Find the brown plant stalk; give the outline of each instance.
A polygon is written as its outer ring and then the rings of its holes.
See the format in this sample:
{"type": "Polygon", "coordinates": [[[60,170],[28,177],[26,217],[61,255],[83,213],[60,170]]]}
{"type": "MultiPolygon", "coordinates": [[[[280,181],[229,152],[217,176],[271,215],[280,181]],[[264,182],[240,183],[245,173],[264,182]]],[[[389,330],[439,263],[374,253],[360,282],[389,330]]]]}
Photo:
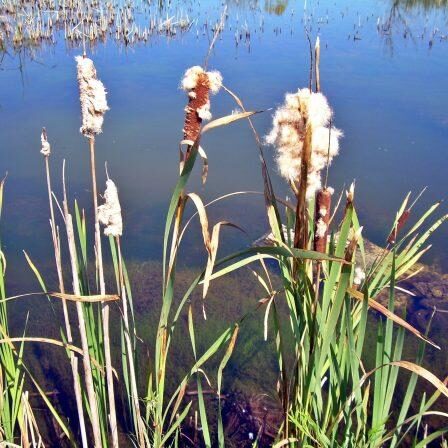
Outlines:
{"type": "MultiPolygon", "coordinates": [[[[91,416],[94,444],[94,448],[102,448],[102,444],[98,410],[97,397],[95,392],[92,371],[86,327],[82,303],[76,301],[76,305],[81,342],[83,353],[83,361],[86,387],[91,416]]],[[[63,210],[66,228],[67,236],[70,258],[72,275],[73,291],[75,295],[81,295],[78,273],[76,247],[72,217],[69,212],[67,198],[65,182],[65,164],[64,162],[63,175],[63,210]]]]}
{"type": "MultiPolygon", "coordinates": [[[[106,368],[106,378],[108,394],[109,412],[109,421],[111,430],[112,446],[115,448],[119,447],[118,440],[118,433],[116,413],[112,363],[111,358],[110,335],[110,305],[106,302],[102,302],[103,339],[106,368]]],[[[100,227],[98,213],[98,199],[95,160],[95,139],[93,135],[89,137],[90,161],[94,214],[95,236],[95,251],[97,263],[98,275],[101,296],[106,294],[105,285],[100,227]]]]}
{"type": "MultiPolygon", "coordinates": [[[[63,277],[61,257],[60,242],[59,236],[56,232],[56,226],[52,195],[51,179],[49,162],[50,150],[50,146],[48,142],[46,130],[42,128],[42,153],[45,159],[45,165],[47,185],[50,213],[50,225],[55,258],[55,262],[58,278],[59,290],[61,294],[65,294],[65,287],[63,277]]],[[[80,428],[82,444],[83,448],[88,447],[85,423],[82,400],[82,394],[78,368],[78,358],[70,351],[70,361],[73,379],[76,404],[80,428]]],[[[65,327],[67,340],[69,344],[73,344],[73,339],[71,327],[66,300],[62,298],[62,303],[65,327]]]]}

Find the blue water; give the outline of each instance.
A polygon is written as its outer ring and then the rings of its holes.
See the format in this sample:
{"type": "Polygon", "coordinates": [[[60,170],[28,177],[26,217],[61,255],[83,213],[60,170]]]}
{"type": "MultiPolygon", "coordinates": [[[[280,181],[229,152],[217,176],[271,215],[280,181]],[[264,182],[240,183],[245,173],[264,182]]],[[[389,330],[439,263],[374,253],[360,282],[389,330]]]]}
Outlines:
{"type": "MultiPolygon", "coordinates": [[[[335,125],[345,131],[340,154],[330,169],[330,184],[338,191],[356,178],[357,204],[367,237],[378,243],[384,242],[402,199],[410,189],[416,194],[424,187],[428,188],[415,210],[416,214],[447,195],[448,139],[448,90],[446,84],[448,72],[448,16],[446,6],[425,8],[424,2],[376,1],[309,1],[275,2],[228,2],[228,22],[211,56],[209,67],[222,71],[225,85],[238,94],[248,109],[266,110],[253,119],[260,135],[268,133],[273,108],[283,101],[284,93],[308,85],[309,51],[304,29],[305,24],[313,41],[318,34],[321,40],[321,72],[322,88],[335,112],[335,125]],[[244,34],[237,46],[235,35],[244,34]],[[250,31],[250,41],[244,38],[246,30],[250,31]]],[[[126,47],[110,38],[105,42],[86,49],[108,91],[110,110],[106,115],[103,134],[97,138],[98,177],[102,186],[105,179],[104,161],[119,188],[124,216],[126,257],[140,259],[160,259],[163,219],[178,170],[178,143],[182,136],[185,95],[179,88],[180,78],[187,67],[203,63],[211,35],[210,26],[220,18],[224,3],[211,0],[180,5],[173,2],[165,15],[182,8],[197,21],[188,32],[171,37],[155,36],[147,42],[126,47]]],[[[74,57],[82,51],[81,46],[72,49],[59,32],[55,44],[29,50],[0,52],[0,173],[8,171],[2,236],[7,254],[20,272],[24,265],[21,249],[27,249],[36,259],[52,262],[43,160],[39,152],[41,127],[46,126],[53,151],[51,161],[55,193],[60,196],[61,160],[66,159],[70,195],[88,208],[90,204],[87,143],[79,132],[80,114],[74,57]]],[[[209,158],[209,177],[205,188],[200,185],[200,169],[190,188],[199,192],[206,200],[234,191],[263,190],[256,146],[249,127],[243,122],[208,133],[201,142],[209,158]]],[[[230,249],[259,237],[267,228],[262,198],[253,195],[226,200],[210,210],[213,219],[229,219],[246,228],[249,235],[246,241],[231,231],[223,236],[225,245],[230,249]]],[[[426,260],[448,269],[447,228],[442,228],[432,240],[434,246],[426,260]]],[[[222,92],[212,99],[212,111],[215,117],[229,114],[237,106],[229,96],[222,92]]],[[[186,242],[190,258],[203,253],[194,232],[186,242]]],[[[275,186],[280,197],[289,193],[271,162],[275,186]]],[[[267,158],[272,159],[273,151],[266,147],[267,158]]],[[[145,24],[144,11],[138,19],[145,24]]]]}

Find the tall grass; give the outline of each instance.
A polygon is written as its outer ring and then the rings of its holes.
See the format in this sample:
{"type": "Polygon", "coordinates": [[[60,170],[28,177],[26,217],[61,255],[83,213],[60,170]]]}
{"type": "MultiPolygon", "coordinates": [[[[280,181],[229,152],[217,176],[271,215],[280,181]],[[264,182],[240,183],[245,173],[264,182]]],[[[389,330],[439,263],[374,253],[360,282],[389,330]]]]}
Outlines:
{"type": "MultiPolygon", "coordinates": [[[[254,313],[264,313],[264,338],[275,338],[278,373],[278,394],[284,416],[274,446],[350,447],[411,446],[422,447],[444,434],[446,427],[427,435],[423,420],[435,412],[432,407],[441,395],[448,396],[447,385],[421,366],[426,345],[435,343],[396,314],[395,293],[397,281],[411,273],[426,250],[426,241],[448,216],[441,216],[426,228],[440,204],[435,204],[412,224],[405,226],[413,208],[408,194],[398,212],[385,248],[371,266],[365,266],[365,251],[353,188],[347,192],[344,210],[331,210],[331,194],[327,184],[328,172],[323,188],[314,173],[315,129],[309,108],[298,102],[304,132],[300,136],[301,157],[295,172],[296,178],[289,177],[295,201],[279,201],[275,194],[264,157],[264,150],[251,118],[242,101],[222,83],[222,76],[203,67],[192,67],[183,83],[188,95],[180,171],[168,208],[163,240],[163,282],[159,317],[151,359],[138,359],[138,326],[134,314],[131,283],[128,274],[119,232],[108,235],[110,254],[103,253],[99,214],[94,145],[106,108],[104,87],[96,77],[93,65],[93,86],[102,88],[102,98],[80,98],[83,109],[83,134],[89,139],[94,217],[88,218],[83,208],[69,198],[63,163],[62,201],[53,193],[49,159],[50,151],[46,133],[42,137],[52,236],[59,292],[50,292],[35,264],[26,257],[45,294],[62,301],[64,319],[60,342],[44,338],[10,337],[7,319],[7,297],[4,284],[5,258],[0,256],[1,393],[0,440],[29,446],[41,446],[42,440],[23,385],[28,377],[47,404],[71,445],[103,447],[132,444],[141,447],[183,446],[188,439],[183,429],[192,414],[201,430],[196,445],[226,447],[222,402],[223,375],[238,339],[239,330],[254,313]],[[254,134],[260,156],[267,216],[271,231],[270,244],[250,247],[218,259],[220,235],[224,228],[239,226],[223,221],[210,226],[206,205],[197,193],[188,191],[188,183],[199,154],[205,164],[207,158],[200,139],[204,133],[246,118],[254,134]],[[197,320],[206,317],[205,301],[210,285],[215,279],[257,263],[256,276],[265,294],[253,311],[230,323],[202,353],[198,343],[197,320]],[[71,368],[78,422],[68,426],[23,364],[23,352],[26,339],[65,347],[71,368]],[[179,291],[176,274],[180,248],[194,216],[199,218],[207,264],[185,291],[179,291]],[[222,87],[243,111],[202,124],[203,119],[210,118],[209,93],[222,87]],[[193,361],[191,367],[179,366],[173,358],[173,341],[183,315],[186,319],[193,361]],[[114,364],[109,333],[109,303],[118,304],[121,347],[121,368],[114,364]],[[379,316],[374,365],[365,364],[366,336],[369,310],[379,316]],[[411,406],[419,377],[427,381],[436,389],[432,396],[423,398],[417,411],[411,406]],[[401,358],[406,338],[417,338],[422,342],[415,363],[401,358]],[[403,401],[399,405],[393,402],[402,370],[410,372],[403,401]],[[217,410],[207,406],[203,391],[206,384],[216,392],[217,410]],[[196,314],[192,305],[193,293],[202,288],[202,313],[196,314]],[[183,369],[180,382],[169,389],[166,384],[172,371],[183,369]],[[112,264],[115,281],[106,282],[102,257],[112,264]],[[149,371],[145,384],[139,384],[138,370],[145,364],[149,371]],[[375,299],[386,289],[389,295],[387,308],[375,299]],[[193,383],[198,395],[195,404],[186,391],[193,383]],[[196,208],[194,215],[186,220],[186,207],[189,202],[196,208]],[[218,358],[216,371],[206,371],[211,358],[218,358]],[[93,223],[94,246],[90,249],[89,224],[93,223]],[[276,272],[269,268],[267,261],[275,263],[276,272]],[[76,313],[77,333],[71,315],[76,313]],[[78,358],[82,361],[82,371],[78,371],[78,358]],[[126,427],[128,437],[118,433],[126,427]],[[67,288],[67,275],[71,280],[71,288],[67,288]],[[73,345],[79,338],[81,347],[73,345]]],[[[328,145],[340,134],[330,123],[328,145]]],[[[325,167],[337,152],[329,147],[325,167]]],[[[315,66],[315,87],[320,90],[320,79],[315,66]]],[[[256,435],[253,446],[259,446],[261,434],[256,435]]],[[[314,51],[319,62],[319,44],[314,51]]],[[[91,91],[81,85],[81,94],[91,91]]],[[[82,58],[77,63],[91,63],[82,58]]],[[[3,184],[0,188],[0,211],[3,184]]]]}

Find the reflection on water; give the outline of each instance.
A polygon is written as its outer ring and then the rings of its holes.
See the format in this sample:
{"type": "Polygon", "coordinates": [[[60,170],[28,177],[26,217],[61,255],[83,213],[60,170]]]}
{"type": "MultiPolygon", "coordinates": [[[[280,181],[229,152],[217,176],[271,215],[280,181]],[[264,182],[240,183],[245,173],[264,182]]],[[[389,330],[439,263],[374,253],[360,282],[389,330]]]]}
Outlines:
{"type": "Polygon", "coordinates": [[[289,1],[287,0],[266,0],[265,3],[264,9],[267,13],[274,14],[278,16],[281,16],[286,11],[289,1]]]}
{"type": "Polygon", "coordinates": [[[418,8],[423,8],[427,10],[433,9],[444,8],[448,6],[448,0],[392,0],[395,7],[396,6],[401,6],[407,9],[418,8]]]}

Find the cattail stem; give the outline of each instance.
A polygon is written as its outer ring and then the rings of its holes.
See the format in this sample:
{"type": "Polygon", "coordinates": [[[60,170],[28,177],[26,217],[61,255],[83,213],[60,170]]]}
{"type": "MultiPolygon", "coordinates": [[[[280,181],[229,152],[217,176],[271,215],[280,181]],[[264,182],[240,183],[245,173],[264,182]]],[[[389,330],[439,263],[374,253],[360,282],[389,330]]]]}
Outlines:
{"type": "MultiPolygon", "coordinates": [[[[102,448],[102,444],[100,427],[97,400],[94,387],[88,340],[84,315],[83,306],[81,302],[76,302],[76,305],[81,342],[83,353],[83,361],[86,387],[90,410],[94,442],[94,448],[102,448]]],[[[81,295],[78,273],[76,247],[73,224],[72,217],[68,210],[68,206],[65,182],[65,167],[64,165],[63,184],[64,196],[63,207],[71,265],[73,289],[74,294],[81,295]]]]}
{"type": "Polygon", "coordinates": [[[135,420],[135,428],[137,432],[139,447],[145,447],[144,426],[141,416],[137,385],[133,352],[133,348],[130,335],[130,329],[128,311],[128,305],[125,282],[124,279],[124,272],[121,248],[121,241],[119,236],[115,236],[118,252],[119,269],[120,293],[122,298],[123,314],[123,318],[125,329],[125,337],[129,367],[131,392],[131,397],[135,414],[134,416],[135,420]]]}
{"type": "MultiPolygon", "coordinates": [[[[57,274],[60,293],[65,294],[65,287],[63,278],[60,245],[60,241],[56,233],[56,227],[52,195],[50,168],[49,163],[49,155],[45,155],[45,161],[46,177],[50,211],[51,232],[52,236],[57,274]]],[[[80,428],[82,444],[83,448],[87,448],[88,447],[86,430],[83,409],[81,385],[78,370],[78,359],[71,350],[70,352],[70,362],[72,370],[73,379],[76,404],[80,428]]],[[[68,311],[66,300],[62,298],[62,303],[65,327],[68,344],[73,344],[73,339],[68,311]]]]}
{"type": "Polygon", "coordinates": [[[316,92],[320,92],[321,89],[320,84],[320,41],[319,37],[317,37],[315,47],[315,86],[316,92]]]}
{"type": "Polygon", "coordinates": [[[308,245],[308,218],[306,197],[308,180],[308,172],[311,159],[311,152],[312,130],[311,125],[308,123],[306,124],[301,163],[300,182],[297,198],[295,229],[294,246],[295,248],[306,249],[308,245]]]}
{"type": "MultiPolygon", "coordinates": [[[[110,309],[107,302],[102,302],[102,311],[103,331],[106,374],[109,408],[109,420],[111,432],[112,446],[115,448],[119,447],[118,440],[118,432],[116,414],[113,377],[111,357],[109,319],[110,313],[110,309]]],[[[89,139],[90,158],[91,170],[94,213],[95,229],[95,247],[97,263],[100,290],[100,294],[106,295],[105,287],[100,228],[98,213],[98,200],[96,174],[95,153],[95,139],[92,135],[89,139]]]]}

